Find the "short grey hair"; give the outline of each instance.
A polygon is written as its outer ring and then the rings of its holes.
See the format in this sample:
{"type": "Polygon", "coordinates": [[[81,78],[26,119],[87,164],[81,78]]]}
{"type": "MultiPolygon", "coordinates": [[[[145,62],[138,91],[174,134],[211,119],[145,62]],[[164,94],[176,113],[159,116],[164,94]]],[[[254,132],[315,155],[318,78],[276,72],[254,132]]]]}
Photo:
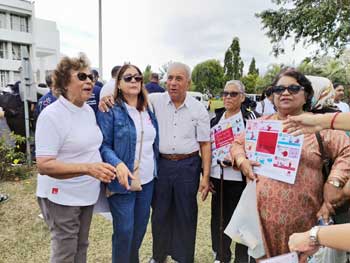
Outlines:
{"type": "Polygon", "coordinates": [[[179,62],[172,62],[169,66],[167,72],[169,72],[174,68],[180,68],[184,69],[186,73],[189,80],[191,80],[191,68],[187,65],[183,63],[179,62]]]}
{"type": "Polygon", "coordinates": [[[224,88],[225,90],[228,86],[233,85],[239,88],[240,92],[245,93],[245,88],[244,84],[241,81],[237,80],[229,80],[231,81],[227,81],[224,88]]]}

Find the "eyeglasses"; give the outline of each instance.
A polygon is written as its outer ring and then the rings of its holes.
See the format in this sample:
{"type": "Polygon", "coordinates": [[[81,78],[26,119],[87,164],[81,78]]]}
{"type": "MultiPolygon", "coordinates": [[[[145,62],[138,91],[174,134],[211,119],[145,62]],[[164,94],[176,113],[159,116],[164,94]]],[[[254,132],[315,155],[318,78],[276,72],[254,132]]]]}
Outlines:
{"type": "Polygon", "coordinates": [[[125,82],[131,82],[133,78],[134,78],[136,82],[141,82],[143,80],[143,76],[141,75],[126,75],[122,77],[125,82]]]}
{"type": "Polygon", "coordinates": [[[304,90],[304,87],[297,85],[290,85],[286,87],[284,86],[278,85],[280,86],[275,86],[272,88],[272,92],[278,95],[281,95],[286,89],[291,94],[297,94],[299,91],[304,90]]]}
{"type": "Polygon", "coordinates": [[[93,74],[87,74],[83,72],[79,72],[78,74],[77,72],[77,76],[80,81],[85,81],[88,77],[93,83],[94,79],[93,74]]]}
{"type": "Polygon", "coordinates": [[[221,96],[224,97],[228,97],[228,96],[232,97],[236,97],[240,94],[242,93],[240,92],[231,92],[223,91],[222,93],[221,91],[221,96]]]}

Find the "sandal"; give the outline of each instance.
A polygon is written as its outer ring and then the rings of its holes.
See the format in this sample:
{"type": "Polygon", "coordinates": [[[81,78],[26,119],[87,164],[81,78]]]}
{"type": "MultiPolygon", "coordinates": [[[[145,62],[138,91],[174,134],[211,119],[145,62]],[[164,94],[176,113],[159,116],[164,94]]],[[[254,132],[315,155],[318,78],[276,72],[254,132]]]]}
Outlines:
{"type": "Polygon", "coordinates": [[[9,196],[5,194],[0,194],[0,203],[2,203],[6,202],[9,198],[9,196]]]}

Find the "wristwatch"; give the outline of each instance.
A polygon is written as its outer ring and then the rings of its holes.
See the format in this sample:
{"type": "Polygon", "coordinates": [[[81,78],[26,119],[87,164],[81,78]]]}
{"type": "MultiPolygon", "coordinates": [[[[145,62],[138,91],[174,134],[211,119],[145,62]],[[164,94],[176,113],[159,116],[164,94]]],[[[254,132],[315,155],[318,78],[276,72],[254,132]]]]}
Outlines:
{"type": "Polygon", "coordinates": [[[342,188],[343,184],[338,180],[334,179],[331,179],[326,182],[332,185],[337,188],[342,188]]]}
{"type": "Polygon", "coordinates": [[[309,232],[309,238],[312,244],[313,245],[317,245],[315,246],[319,245],[318,238],[318,232],[320,228],[319,226],[314,226],[314,228],[313,226],[309,232]]]}

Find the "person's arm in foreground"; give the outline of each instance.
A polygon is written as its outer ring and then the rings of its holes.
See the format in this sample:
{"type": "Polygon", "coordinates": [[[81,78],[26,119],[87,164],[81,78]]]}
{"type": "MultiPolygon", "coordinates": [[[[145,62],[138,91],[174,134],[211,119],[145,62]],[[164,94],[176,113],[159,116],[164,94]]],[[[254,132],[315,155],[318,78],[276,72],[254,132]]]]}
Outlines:
{"type": "Polygon", "coordinates": [[[209,181],[211,162],[211,143],[209,142],[200,142],[200,147],[202,162],[202,169],[203,167],[202,177],[199,188],[199,192],[201,192],[201,196],[203,202],[207,197],[210,190],[210,179],[209,181]]]}
{"type": "MultiPolygon", "coordinates": [[[[339,250],[350,251],[350,224],[342,224],[336,225],[324,226],[320,227],[317,235],[318,243],[323,246],[328,247],[339,250]]],[[[289,238],[289,247],[291,251],[306,252],[315,249],[315,247],[312,243],[310,239],[310,230],[302,233],[296,233],[292,234],[289,238]]]]}
{"type": "Polygon", "coordinates": [[[309,134],[317,132],[322,130],[331,128],[333,120],[333,129],[346,130],[344,131],[350,130],[350,113],[339,113],[335,116],[336,113],[318,114],[313,114],[305,113],[297,116],[288,116],[287,120],[283,122],[285,130],[289,133],[296,136],[302,134],[309,134]]]}

